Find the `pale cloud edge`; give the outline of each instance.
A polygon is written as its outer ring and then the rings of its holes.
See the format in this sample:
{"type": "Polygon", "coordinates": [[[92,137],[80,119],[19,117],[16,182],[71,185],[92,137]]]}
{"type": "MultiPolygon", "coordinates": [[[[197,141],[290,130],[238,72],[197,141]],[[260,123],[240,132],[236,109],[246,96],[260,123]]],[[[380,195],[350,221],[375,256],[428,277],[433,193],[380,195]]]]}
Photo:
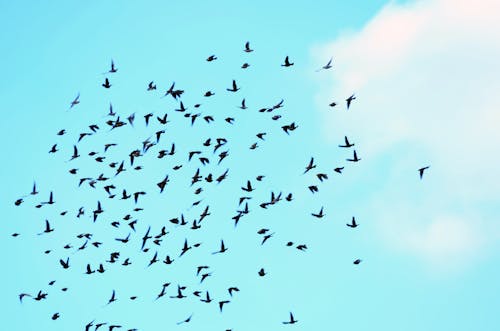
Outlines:
{"type": "Polygon", "coordinates": [[[316,101],[326,124],[324,128],[325,138],[334,142],[340,138],[337,128],[341,128],[359,142],[359,148],[366,162],[390,167],[386,184],[367,205],[375,219],[381,240],[392,248],[415,255],[435,270],[461,270],[485,258],[485,248],[498,245],[500,237],[499,215],[500,197],[500,155],[496,152],[500,143],[500,67],[497,63],[500,53],[500,21],[498,17],[500,2],[493,0],[428,0],[410,2],[403,4],[389,3],[359,31],[346,33],[333,42],[312,47],[313,62],[321,63],[333,56],[333,68],[315,75],[321,86],[316,101]],[[431,169],[422,183],[408,182],[405,176],[417,176],[416,168],[431,164],[431,169]],[[345,110],[344,99],[352,93],[356,93],[357,99],[349,111],[345,110]],[[340,104],[335,108],[327,107],[332,100],[340,104]],[[390,155],[393,165],[382,160],[390,155]],[[407,191],[402,188],[407,184],[415,186],[407,191]]]}

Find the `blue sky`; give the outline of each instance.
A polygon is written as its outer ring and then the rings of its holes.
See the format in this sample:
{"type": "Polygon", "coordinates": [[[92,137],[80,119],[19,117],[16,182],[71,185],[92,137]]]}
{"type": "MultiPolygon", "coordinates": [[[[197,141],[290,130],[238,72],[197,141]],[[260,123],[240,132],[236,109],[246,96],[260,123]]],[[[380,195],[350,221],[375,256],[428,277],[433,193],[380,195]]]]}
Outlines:
{"type": "Polygon", "coordinates": [[[357,1],[320,1],[311,3],[213,1],[209,2],[53,2],[46,4],[30,1],[0,2],[1,52],[0,108],[4,119],[0,123],[3,146],[1,201],[4,219],[0,243],[3,259],[1,311],[5,330],[81,330],[91,321],[123,325],[123,329],[256,330],[311,330],[320,328],[350,330],[496,330],[499,286],[498,166],[500,159],[493,153],[500,138],[496,130],[498,98],[493,96],[499,84],[495,61],[500,49],[490,41],[498,37],[493,0],[476,4],[471,1],[436,0],[415,2],[357,1]],[[80,177],[114,176],[108,162],[124,160],[127,171],[108,181],[129,192],[148,191],[139,201],[143,211],[133,212],[134,202],[109,199],[99,183],[96,190],[76,183],[80,177]],[[135,162],[145,168],[136,172],[128,164],[128,153],[163,127],[154,119],[167,113],[169,120],[159,144],[135,162]],[[186,93],[181,97],[189,112],[215,116],[217,122],[208,126],[200,117],[193,127],[176,109],[179,102],[162,95],[173,81],[186,93]],[[216,176],[229,169],[228,179],[219,185],[203,183],[203,193],[195,196],[189,182],[196,169],[216,176]],[[229,156],[217,167],[215,154],[201,144],[208,138],[227,137],[229,156]],[[235,228],[232,220],[248,179],[256,188],[248,202],[250,211],[235,228]],[[135,125],[109,131],[105,123],[110,101],[122,120],[135,112],[135,125]],[[169,232],[160,246],[149,244],[150,252],[140,252],[140,240],[149,226],[156,235],[164,224],[169,232]],[[211,213],[196,231],[169,223],[169,219],[183,215],[192,222],[208,204],[211,213]],[[89,132],[89,124],[98,124],[101,130],[78,143],[81,158],[68,162],[80,132],[89,132]],[[294,193],[293,202],[282,201],[264,210],[258,204],[269,199],[272,192],[294,193]],[[345,161],[353,151],[337,148],[347,134],[362,161],[354,165],[345,161]],[[204,168],[196,158],[187,163],[187,151],[200,149],[212,162],[204,168]],[[19,293],[35,294],[40,290],[49,293],[46,301],[18,300],[19,293]],[[209,290],[214,302],[206,305],[190,294],[196,290],[209,290]],[[197,265],[209,265],[212,273],[201,285],[196,274],[197,265]],[[106,273],[84,275],[87,262],[94,268],[103,262],[106,273]],[[26,197],[18,208],[13,202],[30,191],[35,180],[40,194],[26,197]],[[168,149],[175,142],[177,155],[156,159],[159,149],[168,149]],[[178,258],[184,240],[202,245],[178,258]],[[94,233],[85,250],[76,251],[84,241],[75,237],[80,233],[94,233]],[[171,299],[178,284],[186,286],[186,300],[171,299]],[[100,200],[105,211],[94,224],[90,214],[100,200]],[[53,190],[56,204],[38,209],[33,206],[46,199],[53,190]],[[256,110],[276,104],[283,98],[283,107],[268,115],[256,110]],[[274,235],[262,246],[258,229],[267,227],[274,235]],[[122,218],[128,213],[138,220],[135,233],[122,218]],[[168,174],[171,181],[161,195],[156,184],[168,174]],[[280,127],[295,121],[299,128],[287,136],[280,127]],[[118,264],[105,263],[111,251],[121,251],[118,264]],[[306,175],[301,174],[312,156],[318,167],[306,175]],[[291,310],[299,321],[296,325],[282,325],[291,310]],[[165,297],[154,301],[164,282],[171,282],[165,297]],[[343,100],[353,93],[358,97],[347,112],[343,100]],[[234,94],[226,91],[234,78],[242,89],[234,94]],[[87,155],[91,150],[106,158],[102,165],[87,155]],[[210,254],[218,249],[222,238],[229,249],[225,254],[210,254]],[[324,206],[326,216],[319,220],[309,215],[324,206]],[[354,215],[361,226],[353,230],[345,225],[354,215]],[[56,231],[41,236],[47,218],[56,231]],[[280,66],[287,54],[295,65],[287,69],[280,66]],[[69,256],[71,268],[63,270],[58,261],[69,256]],[[227,299],[231,301],[220,314],[216,302],[227,299]],[[79,92],[81,103],[68,111],[69,104],[79,92]],[[333,69],[315,71],[333,57],[333,69]],[[160,263],[145,268],[156,250],[160,263]],[[232,299],[226,292],[231,285],[241,289],[232,299]],[[143,114],[154,113],[150,126],[144,126],[143,114]],[[314,174],[327,173],[330,179],[320,184],[314,174]],[[105,306],[114,288],[119,301],[105,306]],[[104,75],[113,59],[119,71],[104,75]],[[417,168],[432,166],[420,181],[417,168]],[[319,192],[311,195],[306,186],[318,183],[319,192]],[[155,81],[158,91],[146,92],[148,82],[155,81]],[[167,254],[176,260],[170,266],[161,263],[167,254]],[[125,245],[115,240],[130,234],[131,241],[125,245]],[[253,53],[243,53],[245,41],[250,41],[253,53]],[[265,142],[254,137],[257,132],[267,132],[265,142]],[[111,89],[101,87],[106,76],[111,80],[111,89]],[[60,150],[53,155],[47,153],[55,142],[60,150]],[[94,240],[105,243],[98,250],[90,245],[94,240]],[[104,154],[104,143],[118,143],[104,154]],[[205,59],[213,53],[219,58],[209,64],[205,59]],[[307,244],[305,253],[294,248],[297,244],[307,244]],[[75,217],[80,206],[85,208],[84,217],[75,217]],[[234,126],[223,121],[225,117],[235,117],[234,126]],[[212,98],[202,97],[208,89],[216,93],[212,98]],[[245,97],[248,110],[237,108],[245,97]],[[283,115],[279,121],[269,119],[273,113],[283,115]],[[268,274],[260,278],[257,273],[263,266],[268,274]],[[339,166],[346,167],[341,175],[332,171],[339,166]],[[67,173],[70,168],[79,168],[77,176],[67,173]],[[194,314],[190,323],[175,324],[194,314]],[[68,132],[62,137],[55,135],[63,127],[68,132]],[[54,322],[50,318],[57,311],[62,316],[54,322]],[[127,256],[133,265],[120,266],[127,256]],[[110,227],[112,221],[121,221],[119,228],[110,227]],[[176,164],[184,164],[180,171],[171,170],[176,164]],[[255,181],[256,175],[266,175],[262,182],[255,181]],[[251,63],[248,69],[239,68],[245,62],[251,63]],[[247,147],[258,141],[256,151],[247,147]]]}

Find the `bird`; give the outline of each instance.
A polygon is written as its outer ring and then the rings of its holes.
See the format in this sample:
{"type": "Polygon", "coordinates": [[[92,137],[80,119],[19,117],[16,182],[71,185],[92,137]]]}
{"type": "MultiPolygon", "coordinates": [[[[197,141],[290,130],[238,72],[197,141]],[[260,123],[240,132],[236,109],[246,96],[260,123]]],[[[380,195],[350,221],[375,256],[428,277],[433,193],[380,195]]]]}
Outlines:
{"type": "Polygon", "coordinates": [[[208,62],[210,62],[215,60],[218,58],[214,55],[210,55],[206,60],[208,62]]]}
{"type": "Polygon", "coordinates": [[[224,304],[226,304],[230,302],[229,300],[222,300],[224,301],[219,301],[219,307],[221,314],[223,309],[224,304]]]}
{"type": "Polygon", "coordinates": [[[347,104],[347,108],[348,110],[353,100],[357,99],[356,98],[354,94],[353,94],[346,99],[347,104]]]}
{"type": "Polygon", "coordinates": [[[320,213],[315,214],[317,213],[312,213],[311,215],[317,218],[322,218],[325,214],[323,212],[323,208],[322,206],[319,212],[320,213]]]}
{"type": "Polygon", "coordinates": [[[151,81],[148,85],[147,91],[149,91],[156,90],[156,84],[155,86],[154,81],[151,81]]]}
{"type": "Polygon", "coordinates": [[[51,148],[49,152],[47,153],[56,153],[58,151],[57,146],[57,144],[54,144],[51,148]]]}
{"type": "Polygon", "coordinates": [[[108,78],[105,78],[105,81],[102,85],[103,87],[108,89],[112,86],[111,85],[108,78]]]}
{"type": "Polygon", "coordinates": [[[314,163],[314,159],[312,156],[308,165],[307,165],[303,174],[304,174],[317,167],[316,166],[314,163]]]}
{"type": "Polygon", "coordinates": [[[357,259],[352,263],[356,265],[360,264],[362,260],[361,259],[357,259]]]}
{"type": "Polygon", "coordinates": [[[250,181],[248,179],[247,182],[246,187],[241,187],[242,190],[247,192],[251,192],[255,189],[252,186],[250,181]]]}
{"type": "Polygon", "coordinates": [[[176,325],[180,325],[181,324],[190,322],[193,315],[192,313],[189,317],[182,321],[176,323],[178,324],[176,325]]]}
{"type": "Polygon", "coordinates": [[[351,143],[350,143],[346,135],[344,138],[345,143],[343,144],[345,145],[340,145],[337,147],[345,148],[349,148],[355,145],[351,143]]]}
{"type": "Polygon", "coordinates": [[[40,235],[44,233],[49,233],[54,231],[54,228],[52,228],[51,229],[50,224],[48,220],[45,220],[45,228],[43,232],[38,234],[40,235]]]}
{"type": "Polygon", "coordinates": [[[240,291],[238,287],[229,287],[228,290],[229,294],[232,298],[233,295],[233,292],[238,292],[240,291]]]}
{"type": "Polygon", "coordinates": [[[298,320],[295,320],[295,319],[292,312],[290,312],[289,320],[287,321],[281,322],[286,325],[289,324],[294,324],[298,322],[298,320]]]}
{"type": "Polygon", "coordinates": [[[108,301],[107,305],[108,305],[116,301],[117,301],[116,296],[115,290],[113,289],[112,295],[110,299],[108,301]]]}
{"type": "Polygon", "coordinates": [[[359,225],[356,222],[355,218],[353,215],[351,223],[349,223],[346,224],[348,227],[355,228],[359,225]]]}
{"type": "Polygon", "coordinates": [[[227,88],[226,90],[232,92],[236,92],[241,88],[237,87],[236,81],[233,78],[232,82],[232,86],[231,88],[227,88]]]}
{"type": "Polygon", "coordinates": [[[116,66],[115,68],[114,62],[115,61],[111,60],[111,67],[109,71],[107,72],[110,73],[116,73],[117,71],[116,66]]]}
{"type": "Polygon", "coordinates": [[[32,295],[26,293],[23,293],[19,294],[19,299],[22,304],[22,302],[23,298],[26,297],[32,297],[32,295]]]}
{"type": "Polygon", "coordinates": [[[266,275],[266,273],[264,269],[265,268],[261,268],[258,272],[258,275],[262,277],[266,275]]]}
{"type": "Polygon", "coordinates": [[[227,251],[228,249],[229,248],[225,247],[224,242],[222,239],[221,242],[220,250],[212,253],[213,254],[223,253],[227,251]]]}
{"type": "Polygon", "coordinates": [[[326,70],[332,68],[331,64],[333,59],[331,57],[327,64],[323,66],[319,69],[316,71],[326,70]]]}
{"type": "Polygon", "coordinates": [[[338,173],[342,173],[342,170],[345,168],[343,167],[338,167],[333,170],[338,173]]]}
{"type": "Polygon", "coordinates": [[[418,168],[419,174],[420,179],[422,179],[424,174],[424,171],[428,169],[431,166],[427,166],[423,167],[419,169],[418,168]]]}
{"type": "Polygon", "coordinates": [[[76,97],[73,100],[70,105],[70,109],[74,107],[75,106],[80,103],[79,99],[80,97],[80,93],[78,93],[76,97]]]}
{"type": "Polygon", "coordinates": [[[245,44],[244,52],[245,51],[247,53],[253,52],[253,49],[250,48],[250,44],[248,40],[245,44]]]}
{"type": "Polygon", "coordinates": [[[353,162],[357,162],[361,160],[362,159],[358,158],[356,151],[354,150],[353,154],[353,158],[351,159],[345,159],[348,161],[353,162]]]}
{"type": "Polygon", "coordinates": [[[282,67],[288,67],[294,65],[294,63],[290,63],[289,60],[289,56],[286,56],[285,61],[284,59],[284,64],[281,64],[282,67]]]}

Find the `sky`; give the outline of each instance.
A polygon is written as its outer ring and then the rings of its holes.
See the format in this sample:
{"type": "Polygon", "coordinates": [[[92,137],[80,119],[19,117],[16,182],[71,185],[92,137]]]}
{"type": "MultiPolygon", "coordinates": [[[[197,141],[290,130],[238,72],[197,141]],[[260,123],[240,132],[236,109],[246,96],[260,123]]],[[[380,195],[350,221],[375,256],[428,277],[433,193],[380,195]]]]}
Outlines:
{"type": "Polygon", "coordinates": [[[500,69],[496,62],[500,55],[499,2],[492,0],[376,1],[253,2],[75,1],[0,1],[0,73],[0,97],[2,150],[0,199],[3,219],[0,235],[3,328],[10,330],[83,330],[88,322],[122,325],[124,330],[315,330],[495,330],[499,327],[500,187],[498,144],[500,69]],[[195,196],[189,181],[198,167],[205,177],[210,171],[216,177],[229,168],[228,178],[220,184],[202,183],[203,191],[195,196]],[[159,143],[134,162],[144,169],[133,170],[127,155],[162,128],[166,130],[159,143]],[[180,97],[191,114],[201,113],[194,125],[178,111],[179,101],[163,95],[173,82],[186,92],[180,97]],[[116,187],[117,198],[110,199],[99,182],[94,189],[77,181],[84,177],[97,178],[102,172],[116,187]],[[110,102],[122,121],[135,113],[135,124],[112,130],[105,124],[110,102]],[[141,239],[149,227],[155,236],[164,225],[169,232],[159,246],[148,243],[149,252],[141,252],[141,239]],[[211,210],[197,231],[168,221],[183,214],[190,223],[208,206],[211,210]],[[293,202],[283,200],[263,210],[258,204],[269,200],[272,192],[293,193],[293,202]],[[251,196],[248,213],[234,226],[240,196],[251,196]],[[147,191],[138,202],[118,200],[124,187],[128,192],[147,191]],[[190,150],[200,150],[211,162],[206,166],[187,157],[190,150]],[[191,294],[194,290],[209,291],[214,301],[207,305],[191,294]],[[39,290],[49,294],[46,300],[19,299],[20,292],[36,296],[39,290]],[[229,143],[214,154],[210,150],[217,137],[226,137],[229,143]],[[211,275],[201,284],[195,269],[206,264],[211,275]],[[116,176],[108,164],[124,160],[126,171],[116,176]],[[179,252],[186,237],[190,244],[202,243],[179,258],[179,252]],[[159,149],[169,150],[175,141],[176,155],[157,159],[159,149]],[[178,285],[186,286],[187,299],[172,299],[178,285]],[[96,269],[101,262],[107,271],[85,276],[86,264],[96,269]],[[86,240],[75,237],[82,232],[94,234],[84,250],[77,250],[86,240]],[[105,210],[94,223],[91,215],[99,200],[105,210]],[[78,142],[79,133],[90,132],[89,124],[98,124],[100,129],[78,142]],[[34,208],[53,191],[55,204],[34,208]],[[266,228],[274,235],[262,246],[260,228],[266,228]],[[122,218],[129,213],[137,222],[134,232],[122,218]],[[162,194],[156,184],[168,174],[170,181],[162,194]],[[295,122],[299,128],[286,135],[280,127],[295,122]],[[269,113],[257,112],[282,101],[284,106],[269,113]],[[349,149],[338,148],[346,136],[356,145],[349,149]],[[217,166],[217,153],[226,149],[230,155],[217,166]],[[105,262],[115,250],[121,253],[116,264],[105,262]],[[250,180],[256,191],[247,194],[240,189],[250,180]],[[318,168],[302,174],[312,156],[318,168]],[[165,282],[170,282],[166,296],[155,300],[165,282]],[[235,93],[226,91],[234,78],[241,89],[235,93]],[[81,157],[69,162],[74,145],[78,145],[81,157]],[[167,113],[170,122],[163,126],[155,118],[167,113]],[[215,255],[222,238],[229,251],[215,255]],[[70,269],[63,270],[58,259],[70,259],[70,269]],[[354,215],[360,226],[353,229],[346,226],[354,215]],[[299,323],[284,325],[291,311],[299,323]],[[323,207],[325,215],[321,220],[310,215],[323,207]],[[348,110],[344,100],[353,93],[356,97],[348,110]],[[208,125],[201,117],[212,114],[216,121],[208,125]],[[42,234],[47,219],[55,231],[42,234]],[[232,285],[241,289],[230,297],[226,289],[232,285]],[[70,103],[79,93],[81,102],[70,110],[70,103]],[[157,91],[145,91],[150,80],[157,85],[157,91]],[[350,163],[353,148],[362,161],[350,163]],[[156,251],[160,262],[146,267],[156,251]],[[114,289],[119,300],[106,306],[114,289]],[[316,173],[328,174],[328,180],[319,183],[316,173]],[[217,301],[231,300],[220,313],[217,301]],[[107,90],[101,86],[107,76],[113,86],[107,90]],[[175,261],[170,265],[161,263],[167,254],[175,261]],[[118,71],[106,74],[113,59],[118,71]],[[331,59],[333,68],[317,71],[331,59]],[[286,55],[294,65],[281,67],[286,55]],[[320,189],[313,195],[307,187],[314,184],[320,189]],[[201,144],[210,136],[213,144],[207,148],[201,144]],[[417,169],[429,166],[421,180],[417,169]],[[29,195],[35,180],[39,194],[29,195]],[[154,113],[147,127],[143,115],[154,113]],[[216,94],[208,99],[202,95],[209,89],[216,94]],[[248,110],[237,108],[245,97],[248,110]],[[133,262],[129,267],[120,265],[127,257],[133,262]],[[247,40],[254,52],[243,52],[247,40]],[[104,143],[117,143],[104,153],[104,143]],[[130,234],[129,243],[115,241],[130,234]],[[266,131],[264,142],[254,135],[266,131]],[[257,274],[261,267],[268,273],[262,278],[257,274]],[[57,142],[58,153],[47,153],[57,142]],[[102,164],[93,160],[100,155],[106,158],[102,164]],[[90,245],[97,240],[103,243],[99,249],[90,245]],[[305,252],[295,248],[300,244],[308,245],[305,252]],[[77,218],[78,208],[83,207],[85,214],[77,218]],[[232,125],[223,120],[229,116],[235,119],[232,125]],[[13,202],[22,197],[23,203],[16,207],[13,202]],[[191,322],[176,325],[191,315],[191,322]],[[332,170],[344,166],[342,175],[332,170]],[[77,176],[67,172],[77,167],[77,176]],[[218,58],[207,63],[210,54],[218,58]]]}

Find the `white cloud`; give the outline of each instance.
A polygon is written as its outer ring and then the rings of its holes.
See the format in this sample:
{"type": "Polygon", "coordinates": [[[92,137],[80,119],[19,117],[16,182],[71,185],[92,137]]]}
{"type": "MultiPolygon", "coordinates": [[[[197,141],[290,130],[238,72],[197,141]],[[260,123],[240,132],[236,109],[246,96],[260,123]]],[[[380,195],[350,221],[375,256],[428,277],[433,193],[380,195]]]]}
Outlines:
{"type": "MultiPolygon", "coordinates": [[[[464,254],[471,260],[478,255],[482,246],[491,240],[498,240],[499,218],[490,221],[496,226],[486,228],[495,233],[479,230],[479,219],[495,215],[486,206],[500,202],[500,53],[500,0],[428,0],[399,4],[391,3],[384,8],[360,31],[346,35],[329,44],[316,47],[313,51],[316,64],[334,56],[334,69],[319,74],[322,85],[318,98],[318,107],[324,110],[326,122],[337,128],[341,127],[358,141],[363,161],[381,164],[379,159],[394,151],[400,160],[406,156],[409,160],[394,165],[387,181],[395,185],[376,194],[389,197],[395,205],[412,195],[398,195],[394,178],[405,172],[416,175],[417,166],[431,164],[429,185],[433,187],[421,201],[439,201],[425,216],[428,220],[425,226],[408,223],[398,247],[404,247],[431,262],[452,260],[464,254]],[[343,104],[336,110],[327,109],[331,101],[341,101],[353,92],[358,96],[349,112],[343,104]],[[465,210],[468,217],[442,217],[437,215],[453,215],[465,210]],[[397,150],[403,142],[405,151],[397,150]]],[[[338,142],[339,133],[325,126],[325,135],[338,142]]]]}

